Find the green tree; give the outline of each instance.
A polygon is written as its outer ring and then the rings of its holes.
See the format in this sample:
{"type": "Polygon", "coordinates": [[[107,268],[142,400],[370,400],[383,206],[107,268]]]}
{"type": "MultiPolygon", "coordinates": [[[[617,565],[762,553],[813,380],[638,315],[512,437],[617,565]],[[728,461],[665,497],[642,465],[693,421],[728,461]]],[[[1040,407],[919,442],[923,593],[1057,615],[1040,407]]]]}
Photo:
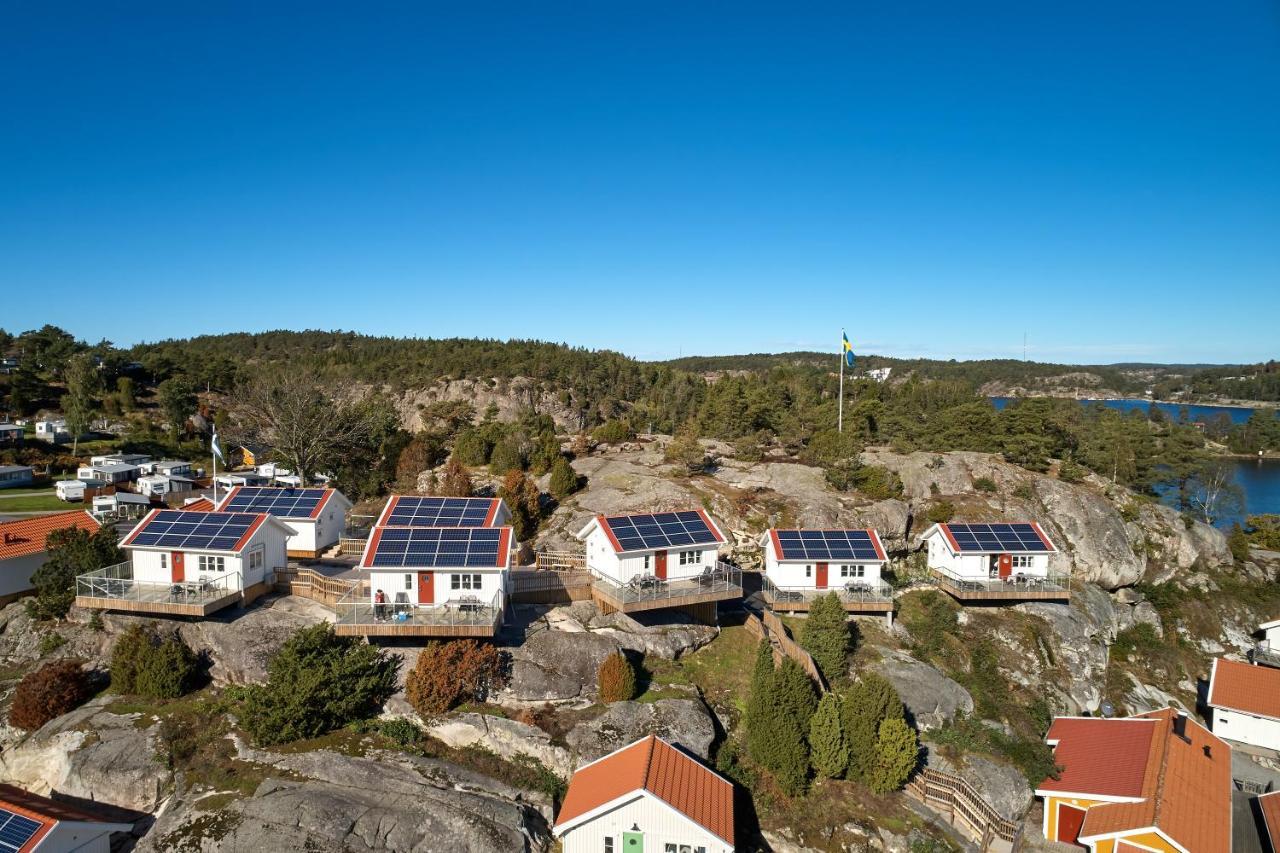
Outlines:
{"type": "Polygon", "coordinates": [[[877,746],[881,721],[888,719],[902,719],[904,715],[902,703],[895,689],[884,677],[874,673],[864,673],[860,679],[844,696],[841,703],[843,730],[849,753],[847,778],[868,783],[878,755],[877,746]]]}
{"type": "Polygon", "coordinates": [[[182,378],[176,377],[162,381],[157,388],[157,396],[162,411],[168,421],[171,441],[177,443],[188,418],[195,410],[197,398],[189,382],[182,378]]]}
{"type": "Polygon", "coordinates": [[[98,407],[98,396],[101,391],[101,377],[93,358],[89,353],[77,353],[68,359],[65,370],[66,391],[62,400],[62,407],[68,429],[73,439],[72,455],[77,455],[79,437],[89,431],[98,407]]]}
{"type": "Polygon", "coordinates": [[[905,784],[919,762],[919,746],[916,732],[901,718],[887,718],[879,724],[875,761],[868,780],[868,785],[874,793],[883,795],[899,789],[905,784]]]}
{"type": "Polygon", "coordinates": [[[508,471],[498,491],[498,496],[504,500],[511,511],[511,522],[517,541],[527,541],[535,534],[541,519],[541,497],[536,484],[522,471],[514,469],[508,471]]]}
{"type": "Polygon", "coordinates": [[[165,699],[177,698],[188,692],[193,686],[199,670],[199,661],[195,654],[175,631],[164,636],[154,627],[135,623],[117,639],[113,648],[110,669],[112,688],[118,693],[165,699]]]}
{"type": "Polygon", "coordinates": [[[435,491],[436,496],[465,497],[470,497],[474,495],[474,485],[469,471],[463,463],[455,458],[451,458],[445,465],[435,491]]]}
{"type": "Polygon", "coordinates": [[[551,495],[558,501],[562,501],[579,489],[579,477],[568,460],[560,455],[552,466],[549,488],[551,495]]]}
{"type": "Polygon", "coordinates": [[[810,723],[808,740],[809,740],[811,763],[816,774],[826,778],[842,778],[847,770],[849,759],[849,751],[844,737],[842,716],[839,697],[834,692],[827,692],[820,700],[810,723]]]}
{"type": "Polygon", "coordinates": [[[241,717],[245,727],[258,745],[273,745],[321,735],[355,721],[376,715],[386,700],[396,692],[401,657],[359,640],[335,635],[330,625],[323,623],[296,631],[268,663],[268,682],[249,686],[241,717]]]}
{"type": "Polygon", "coordinates": [[[518,440],[513,436],[508,436],[497,442],[489,458],[490,471],[495,474],[504,475],[513,470],[524,470],[526,466],[526,460],[520,450],[518,440]]]}
{"type": "Polygon", "coordinates": [[[664,461],[678,466],[688,473],[700,473],[706,470],[708,463],[708,456],[699,441],[695,431],[691,429],[684,429],[674,437],[666,447],[664,453],[664,461]]]}
{"type": "Polygon", "coordinates": [[[813,600],[808,615],[801,628],[799,640],[800,644],[813,658],[819,669],[829,682],[835,682],[847,676],[847,656],[851,649],[853,639],[849,621],[843,605],[835,591],[813,600]]]}
{"type": "Polygon", "coordinates": [[[37,595],[27,600],[27,610],[34,618],[43,619],[63,618],[75,599],[76,576],[125,561],[124,554],[117,546],[115,534],[110,528],[104,527],[91,534],[77,526],[52,531],[47,538],[48,556],[44,564],[33,572],[31,580],[37,595]]]}

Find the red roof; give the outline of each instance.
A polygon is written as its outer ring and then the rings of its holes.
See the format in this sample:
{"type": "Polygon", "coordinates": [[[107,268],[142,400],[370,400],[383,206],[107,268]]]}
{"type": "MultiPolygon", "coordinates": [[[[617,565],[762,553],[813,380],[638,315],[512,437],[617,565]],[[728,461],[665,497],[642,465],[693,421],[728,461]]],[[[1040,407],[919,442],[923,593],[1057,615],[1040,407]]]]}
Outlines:
{"type": "Polygon", "coordinates": [[[658,798],[709,832],[732,845],[734,841],[734,793],[732,784],[694,759],[653,734],[622,749],[578,769],[573,775],[556,824],[558,829],[624,796],[644,791],[658,798]]]}
{"type": "Polygon", "coordinates": [[[1062,768],[1057,779],[1046,779],[1039,787],[1044,791],[1101,796],[1140,797],[1152,739],[1157,727],[1155,720],[1144,718],[1115,719],[1062,717],[1054,719],[1045,740],[1054,747],[1055,762],[1062,768]]]}
{"type": "Polygon", "coordinates": [[[1262,816],[1267,839],[1272,853],[1280,853],[1280,790],[1257,797],[1257,802],[1262,816]]]}
{"type": "Polygon", "coordinates": [[[108,820],[103,817],[62,802],[33,794],[23,789],[7,784],[0,784],[0,807],[30,819],[41,825],[20,849],[20,853],[34,850],[55,825],[61,822],[76,822],[99,823],[118,831],[128,831],[132,827],[128,824],[108,820]]]}
{"type": "Polygon", "coordinates": [[[1207,705],[1272,718],[1280,719],[1280,669],[1253,665],[1242,662],[1222,658],[1215,659],[1209,684],[1207,705]]]}
{"type": "Polygon", "coordinates": [[[213,503],[209,498],[201,497],[184,504],[179,508],[186,511],[201,511],[205,512],[214,511],[215,508],[213,503]]]}
{"type": "Polygon", "coordinates": [[[87,511],[75,510],[4,522],[0,522],[0,560],[38,553],[46,551],[46,541],[49,534],[57,530],[72,528],[80,528],[92,534],[100,529],[101,525],[87,511]]]}

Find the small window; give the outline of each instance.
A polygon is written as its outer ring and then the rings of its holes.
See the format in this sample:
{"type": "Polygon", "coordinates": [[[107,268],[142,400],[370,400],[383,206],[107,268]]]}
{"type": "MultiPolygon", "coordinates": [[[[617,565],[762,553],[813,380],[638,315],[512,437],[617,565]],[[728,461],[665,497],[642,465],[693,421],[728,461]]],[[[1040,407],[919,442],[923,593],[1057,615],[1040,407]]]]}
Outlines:
{"type": "Polygon", "coordinates": [[[650,556],[646,554],[643,558],[643,569],[647,571],[650,567],[650,556]]]}
{"type": "Polygon", "coordinates": [[[811,578],[812,576],[812,565],[806,564],[805,567],[805,575],[806,579],[811,578]]]}
{"type": "Polygon", "coordinates": [[[162,569],[167,568],[168,555],[164,553],[160,553],[160,566],[162,569]]]}
{"type": "Polygon", "coordinates": [[[664,846],[664,853],[677,853],[677,845],[673,843],[666,843],[664,846]]]}
{"type": "Polygon", "coordinates": [[[604,853],[614,853],[614,838],[611,836],[606,836],[603,840],[603,849],[604,853]]]}
{"type": "Polygon", "coordinates": [[[481,588],[482,576],[479,574],[455,574],[451,576],[451,590],[478,590],[481,588]]]}
{"type": "Polygon", "coordinates": [[[407,591],[412,590],[413,586],[413,578],[412,574],[407,573],[403,575],[404,581],[404,589],[407,591]]]}

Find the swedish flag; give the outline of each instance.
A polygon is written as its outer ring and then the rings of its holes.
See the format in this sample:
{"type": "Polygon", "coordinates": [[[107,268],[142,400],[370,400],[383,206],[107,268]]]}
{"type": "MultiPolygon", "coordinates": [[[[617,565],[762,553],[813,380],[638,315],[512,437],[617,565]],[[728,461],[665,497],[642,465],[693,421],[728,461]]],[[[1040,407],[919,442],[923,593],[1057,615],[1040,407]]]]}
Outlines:
{"type": "Polygon", "coordinates": [[[851,368],[854,366],[854,352],[846,334],[842,331],[842,350],[846,365],[851,368]]]}

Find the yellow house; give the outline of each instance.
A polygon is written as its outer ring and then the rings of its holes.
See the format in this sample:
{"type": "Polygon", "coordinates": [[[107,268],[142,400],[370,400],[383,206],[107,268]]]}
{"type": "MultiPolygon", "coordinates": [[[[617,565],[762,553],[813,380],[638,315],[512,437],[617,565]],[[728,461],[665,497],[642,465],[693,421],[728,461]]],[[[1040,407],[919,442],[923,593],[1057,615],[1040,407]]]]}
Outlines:
{"type": "Polygon", "coordinates": [[[1228,853],[1231,849],[1231,793],[1230,746],[1176,709],[1166,709],[1132,717],[1115,719],[1068,717],[1056,718],[1046,737],[1060,769],[1058,777],[1045,779],[1035,793],[1044,800],[1043,830],[1047,839],[1079,845],[1095,853],[1228,853]]]}

